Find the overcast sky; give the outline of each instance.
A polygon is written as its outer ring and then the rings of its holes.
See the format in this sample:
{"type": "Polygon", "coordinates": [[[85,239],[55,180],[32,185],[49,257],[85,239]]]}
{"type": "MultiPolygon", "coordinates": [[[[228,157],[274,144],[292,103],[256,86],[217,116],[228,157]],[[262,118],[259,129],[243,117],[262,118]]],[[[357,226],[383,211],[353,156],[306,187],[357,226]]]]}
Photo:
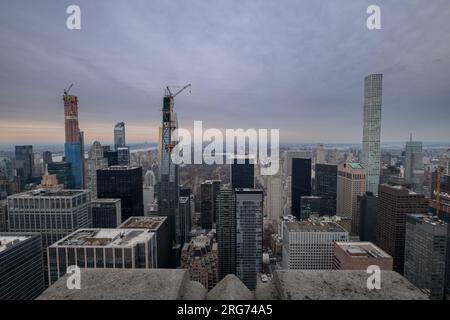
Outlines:
{"type": "Polygon", "coordinates": [[[191,128],[194,120],[203,120],[204,127],[225,128],[279,128],[283,142],[360,142],[362,138],[363,76],[372,73],[384,73],[384,83],[382,141],[405,141],[413,131],[416,139],[427,141],[450,141],[450,6],[448,0],[228,0],[140,1],[88,0],[84,1],[42,0],[38,1],[2,0],[0,4],[0,143],[64,142],[62,92],[71,82],[75,83],[71,92],[79,97],[80,126],[89,142],[96,140],[109,143],[112,139],[114,123],[126,121],[128,142],[156,141],[165,86],[192,83],[191,92],[177,96],[175,106],[181,127],[191,128]],[[366,10],[369,4],[379,4],[382,11],[382,30],[370,31],[366,28],[366,10]],[[67,30],[66,25],[66,7],[71,4],[79,4],[82,12],[82,30],[67,30]]]}

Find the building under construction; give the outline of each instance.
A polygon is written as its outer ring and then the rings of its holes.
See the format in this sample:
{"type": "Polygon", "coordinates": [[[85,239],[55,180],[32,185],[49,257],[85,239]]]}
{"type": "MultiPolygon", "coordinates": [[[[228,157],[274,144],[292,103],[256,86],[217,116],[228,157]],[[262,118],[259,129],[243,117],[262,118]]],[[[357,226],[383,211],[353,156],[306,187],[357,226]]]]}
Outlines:
{"type": "Polygon", "coordinates": [[[190,84],[173,94],[167,86],[163,100],[162,121],[162,126],[159,133],[159,179],[158,198],[159,214],[162,216],[167,216],[169,220],[170,233],[170,237],[172,244],[172,257],[171,259],[173,267],[177,266],[181,250],[181,244],[176,240],[181,237],[177,236],[182,231],[177,229],[177,220],[179,217],[179,183],[178,166],[171,160],[171,152],[177,142],[174,140],[173,133],[178,126],[176,115],[174,111],[174,98],[190,86],[190,84]]]}
{"type": "Polygon", "coordinates": [[[80,133],[78,119],[78,100],[77,96],[69,95],[69,92],[72,86],[72,84],[68,89],[64,90],[63,100],[64,102],[65,128],[65,146],[64,150],[66,163],[67,162],[71,163],[71,167],[74,184],[74,188],[79,189],[84,188],[84,136],[82,131],[80,133]]]}

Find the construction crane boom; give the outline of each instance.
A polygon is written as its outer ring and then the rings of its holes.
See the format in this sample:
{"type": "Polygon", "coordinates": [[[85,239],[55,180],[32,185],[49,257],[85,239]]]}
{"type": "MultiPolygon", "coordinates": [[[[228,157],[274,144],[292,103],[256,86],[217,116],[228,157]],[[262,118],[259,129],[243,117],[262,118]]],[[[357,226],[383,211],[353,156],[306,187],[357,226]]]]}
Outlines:
{"type": "Polygon", "coordinates": [[[166,88],[166,96],[174,98],[188,88],[191,87],[191,84],[189,83],[174,94],[173,95],[168,85],[166,88]]]}
{"type": "Polygon", "coordinates": [[[70,91],[74,84],[73,83],[66,89],[64,89],[64,95],[68,95],[69,91],[70,91]]]}

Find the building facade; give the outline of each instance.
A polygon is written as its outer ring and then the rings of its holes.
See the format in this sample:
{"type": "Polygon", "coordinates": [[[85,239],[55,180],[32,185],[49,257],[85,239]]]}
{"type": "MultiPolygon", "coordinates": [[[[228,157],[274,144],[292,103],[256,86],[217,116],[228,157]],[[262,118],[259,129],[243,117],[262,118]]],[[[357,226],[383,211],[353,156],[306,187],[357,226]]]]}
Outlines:
{"type": "Polygon", "coordinates": [[[291,214],[300,220],[302,216],[301,209],[301,198],[305,196],[311,196],[312,194],[311,180],[312,168],[312,162],[311,158],[292,158],[292,167],[291,190],[291,214]]]}
{"type": "Polygon", "coordinates": [[[117,228],[122,222],[121,199],[93,199],[91,202],[92,228],[117,228]]]}
{"type": "Polygon", "coordinates": [[[365,194],[366,190],[366,171],[359,163],[347,163],[339,165],[338,170],[337,203],[337,215],[350,218],[357,220],[356,218],[358,213],[357,198],[365,194]]]}
{"type": "Polygon", "coordinates": [[[332,215],[336,215],[337,197],[337,165],[319,163],[315,165],[315,195],[322,198],[322,214],[331,216],[332,215]]]}
{"type": "Polygon", "coordinates": [[[45,290],[44,281],[44,276],[43,259],[41,238],[39,234],[35,233],[0,233],[0,300],[32,300],[36,298],[45,290]]]}
{"type": "Polygon", "coordinates": [[[20,180],[20,188],[22,191],[25,190],[25,184],[30,183],[33,177],[34,167],[34,159],[33,148],[30,144],[25,146],[15,146],[15,164],[16,174],[20,180]]]}
{"type": "Polygon", "coordinates": [[[108,168],[108,162],[104,155],[102,146],[99,141],[95,141],[91,147],[89,151],[88,159],[86,161],[86,188],[91,191],[92,196],[93,200],[97,198],[97,170],[104,169],[108,168]]]}
{"type": "Polygon", "coordinates": [[[423,194],[417,194],[402,186],[393,186],[385,184],[379,186],[377,227],[376,236],[376,244],[382,249],[392,256],[394,260],[394,270],[402,275],[404,270],[405,250],[406,218],[408,214],[426,214],[428,210],[428,201],[423,194]]]}
{"type": "Polygon", "coordinates": [[[393,258],[388,254],[370,242],[334,242],[334,269],[339,270],[362,270],[366,271],[371,266],[378,266],[381,270],[388,271],[392,271],[393,267],[393,258]]]}
{"type": "Polygon", "coordinates": [[[81,268],[94,268],[98,269],[111,268],[143,268],[148,269],[157,267],[157,248],[154,233],[148,230],[138,229],[79,229],[66,237],[51,245],[48,249],[47,258],[49,267],[48,272],[48,280],[51,285],[67,272],[68,267],[75,265],[81,268]]]}
{"type": "Polygon", "coordinates": [[[123,122],[119,122],[121,123],[117,123],[114,128],[114,149],[117,151],[119,147],[124,147],[126,146],[125,129],[125,123],[123,122]]]}
{"type": "Polygon", "coordinates": [[[374,194],[378,194],[378,187],[380,179],[381,163],[381,151],[380,147],[381,133],[382,103],[382,86],[383,74],[372,74],[364,78],[364,98],[363,141],[362,158],[361,163],[367,171],[366,189],[374,194]]]}

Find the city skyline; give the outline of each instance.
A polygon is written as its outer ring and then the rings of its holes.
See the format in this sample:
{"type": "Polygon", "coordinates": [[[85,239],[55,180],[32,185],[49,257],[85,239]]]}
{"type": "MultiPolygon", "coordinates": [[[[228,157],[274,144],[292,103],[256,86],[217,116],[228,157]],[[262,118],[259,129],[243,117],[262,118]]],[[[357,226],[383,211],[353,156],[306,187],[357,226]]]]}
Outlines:
{"type": "Polygon", "coordinates": [[[191,128],[194,120],[203,120],[205,127],[224,129],[224,125],[236,128],[280,128],[280,139],[284,142],[361,142],[363,111],[363,77],[373,73],[384,73],[384,85],[381,141],[407,141],[411,131],[419,141],[444,142],[448,133],[448,119],[442,116],[450,104],[449,85],[450,50],[442,39],[450,30],[445,20],[450,10],[444,2],[402,1],[382,6],[382,30],[369,31],[365,26],[367,1],[344,3],[289,2],[289,9],[268,3],[219,2],[214,8],[201,7],[201,2],[146,3],[137,1],[132,4],[78,1],[82,11],[82,30],[70,31],[65,26],[66,4],[55,1],[42,1],[40,6],[28,11],[25,2],[16,2],[1,10],[0,39],[5,45],[0,55],[0,143],[32,144],[39,143],[64,143],[63,110],[61,100],[63,89],[73,82],[72,94],[79,97],[80,130],[85,132],[86,143],[112,141],[114,124],[123,120],[127,126],[127,140],[131,143],[158,140],[161,96],[165,86],[192,82],[192,94],[181,98],[177,110],[182,128],[191,128]]]}

